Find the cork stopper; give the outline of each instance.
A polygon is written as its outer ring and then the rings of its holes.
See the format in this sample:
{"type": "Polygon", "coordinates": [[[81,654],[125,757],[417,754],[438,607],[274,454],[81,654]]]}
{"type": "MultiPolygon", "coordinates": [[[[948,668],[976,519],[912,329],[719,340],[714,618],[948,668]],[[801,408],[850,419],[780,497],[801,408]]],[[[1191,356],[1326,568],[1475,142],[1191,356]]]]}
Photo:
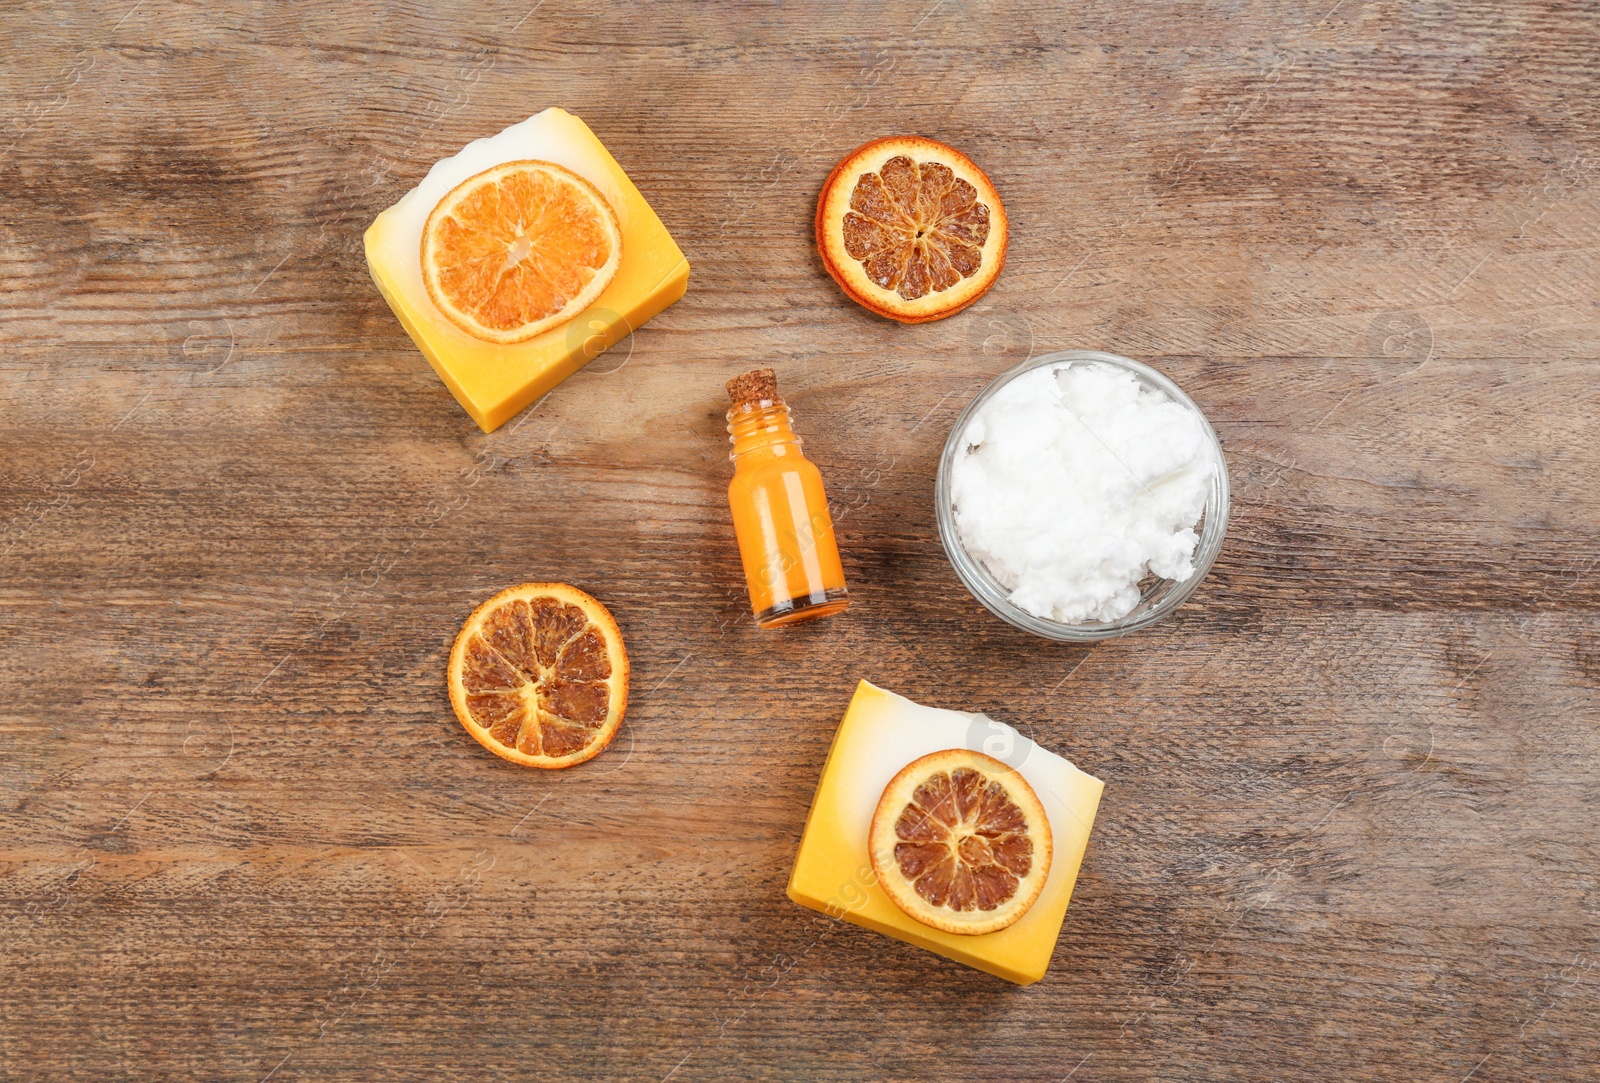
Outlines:
{"type": "Polygon", "coordinates": [[[765,400],[777,400],[775,372],[770,368],[761,368],[746,372],[728,381],[726,388],[731,403],[735,406],[765,400]]]}

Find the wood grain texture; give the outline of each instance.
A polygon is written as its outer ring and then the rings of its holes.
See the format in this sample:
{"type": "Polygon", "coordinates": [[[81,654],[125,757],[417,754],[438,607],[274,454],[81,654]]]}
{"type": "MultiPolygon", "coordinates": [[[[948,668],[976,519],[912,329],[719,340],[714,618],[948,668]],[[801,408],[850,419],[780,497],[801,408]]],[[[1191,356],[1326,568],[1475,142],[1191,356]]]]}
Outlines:
{"type": "Polygon", "coordinates": [[[742,3],[30,3],[0,10],[0,935],[0,1078],[22,1080],[1187,1080],[1588,1081],[1600,1059],[1600,586],[1600,350],[1599,12],[1586,3],[742,3]],[[1031,353],[1077,345],[1154,362],[1202,403],[1224,439],[1236,494],[1229,543],[1193,602],[1156,629],[1091,648],[1043,644],[992,619],[961,590],[938,544],[931,497],[937,455],[955,415],[988,378],[1031,353]],[[495,434],[480,434],[413,349],[366,276],[359,232],[442,156],[554,103],[583,116],[638,183],[694,264],[688,297],[495,434]],[[789,904],[782,891],[831,732],[861,676],[926,702],[990,711],[1107,781],[1105,799],[1051,973],[1022,990],[789,904]],[[871,318],[837,294],[809,243],[816,188],[838,157],[867,139],[907,130],[948,141],[976,158],[1004,194],[1014,229],[1007,269],[982,303],[946,322],[907,328],[871,318]],[[603,757],[567,773],[532,773],[488,757],[453,721],[441,679],[451,638],[475,603],[506,584],[547,577],[580,584],[610,605],[628,639],[635,687],[625,727],[603,757]],[[774,634],[751,626],[726,509],[721,381],[756,362],[775,366],[832,496],[855,607],[844,618],[774,634]]]}

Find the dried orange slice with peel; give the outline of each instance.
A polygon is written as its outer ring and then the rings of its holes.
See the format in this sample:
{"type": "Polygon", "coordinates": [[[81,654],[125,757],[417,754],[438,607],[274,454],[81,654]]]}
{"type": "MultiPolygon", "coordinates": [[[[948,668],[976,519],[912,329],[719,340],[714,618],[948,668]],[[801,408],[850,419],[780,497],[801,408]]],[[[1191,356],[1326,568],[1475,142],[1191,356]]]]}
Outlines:
{"type": "Polygon", "coordinates": [[[478,607],[464,623],[450,655],[447,677],[451,702],[460,723],[479,743],[502,758],[529,767],[560,768],[582,763],[605,749],[623,720],[627,700],[629,668],[620,631],[608,610],[589,594],[563,583],[528,583],[499,592],[478,607]]]}
{"type": "Polygon", "coordinates": [[[420,243],[424,284],[433,303],[451,322],[476,338],[507,344],[524,341],[563,323],[593,304],[613,279],[620,264],[623,237],[618,215],[600,191],[586,179],[553,162],[527,160],[504,163],[462,181],[442,198],[427,218],[420,243]]]}
{"type": "Polygon", "coordinates": [[[1048,818],[1034,791],[1019,772],[991,756],[965,749],[952,749],[925,755],[903,768],[885,788],[871,823],[869,849],[879,884],[897,906],[914,919],[944,932],[973,935],[999,931],[1018,921],[1037,900],[1048,876],[1053,847],[1048,818]]]}
{"type": "Polygon", "coordinates": [[[920,323],[947,317],[976,301],[990,288],[1004,265],[1009,230],[1007,218],[994,184],[969,158],[945,144],[915,136],[900,136],[867,143],[839,162],[822,187],[815,220],[816,241],[825,268],[849,297],[875,313],[905,323],[920,323]]]}

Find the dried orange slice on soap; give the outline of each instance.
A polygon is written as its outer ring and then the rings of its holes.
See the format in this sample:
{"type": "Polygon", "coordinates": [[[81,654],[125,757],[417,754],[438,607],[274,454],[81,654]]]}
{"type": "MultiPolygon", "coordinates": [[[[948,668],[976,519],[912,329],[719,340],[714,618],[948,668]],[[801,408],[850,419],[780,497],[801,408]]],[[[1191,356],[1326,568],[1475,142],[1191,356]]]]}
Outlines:
{"type": "Polygon", "coordinates": [[[627,700],[629,668],[620,631],[608,610],[589,594],[563,583],[528,583],[499,592],[474,610],[458,634],[449,661],[447,677],[452,706],[463,727],[483,746],[503,758],[529,767],[560,768],[582,763],[601,752],[613,738],[623,718],[627,700]]]}
{"type": "Polygon", "coordinates": [[[456,326],[479,339],[506,344],[524,341],[565,322],[593,304],[615,276],[621,259],[622,229],[616,212],[598,189],[580,175],[552,162],[524,160],[504,163],[470,177],[449,191],[428,215],[422,235],[421,260],[424,284],[434,305],[456,326]]]}
{"type": "Polygon", "coordinates": [[[822,187],[815,222],[816,241],[825,268],[849,297],[877,314],[906,323],[928,322],[954,314],[988,292],[1004,264],[1009,224],[997,191],[986,175],[969,158],[945,144],[912,135],[876,140],[864,145],[840,162],[822,187]]]}
{"type": "Polygon", "coordinates": [[[896,905],[915,920],[948,933],[977,935],[1002,930],[1019,920],[1038,899],[1049,873],[1053,844],[1048,818],[1034,791],[1018,771],[989,756],[967,749],[952,749],[923,756],[902,769],[884,789],[870,827],[869,851],[879,884],[896,905]]]}

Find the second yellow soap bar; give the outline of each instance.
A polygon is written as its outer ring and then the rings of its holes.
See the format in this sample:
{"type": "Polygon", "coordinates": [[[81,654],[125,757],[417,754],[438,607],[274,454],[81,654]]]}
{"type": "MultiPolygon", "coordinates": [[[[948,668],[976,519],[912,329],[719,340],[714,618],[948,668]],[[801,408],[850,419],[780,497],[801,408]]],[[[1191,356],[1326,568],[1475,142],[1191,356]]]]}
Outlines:
{"type": "Polygon", "coordinates": [[[924,707],[862,680],[837,731],[814,798],[787,892],[792,901],[899,939],[1018,984],[1037,982],[1047,971],[1065,916],[1104,785],[1061,757],[1042,748],[1008,726],[981,715],[924,707]],[[973,936],[943,932],[908,917],[877,885],[867,844],[872,815],[886,785],[902,767],[925,754],[951,748],[969,748],[1001,759],[1022,774],[1047,810],[1055,853],[1041,897],[1016,923],[997,932],[973,936]]]}
{"type": "Polygon", "coordinates": [[[685,294],[690,266],[661,221],[602,143],[580,119],[558,108],[550,108],[489,138],[478,140],[434,166],[425,179],[375,220],[365,233],[365,250],[371,275],[395,316],[459,402],[485,432],[492,431],[685,294]],[[571,321],[524,342],[504,346],[478,339],[455,326],[435,308],[423,284],[420,258],[421,236],[428,215],[443,196],[462,181],[503,162],[529,159],[553,161],[593,183],[617,211],[623,231],[622,257],[616,276],[594,304],[571,321]]]}

